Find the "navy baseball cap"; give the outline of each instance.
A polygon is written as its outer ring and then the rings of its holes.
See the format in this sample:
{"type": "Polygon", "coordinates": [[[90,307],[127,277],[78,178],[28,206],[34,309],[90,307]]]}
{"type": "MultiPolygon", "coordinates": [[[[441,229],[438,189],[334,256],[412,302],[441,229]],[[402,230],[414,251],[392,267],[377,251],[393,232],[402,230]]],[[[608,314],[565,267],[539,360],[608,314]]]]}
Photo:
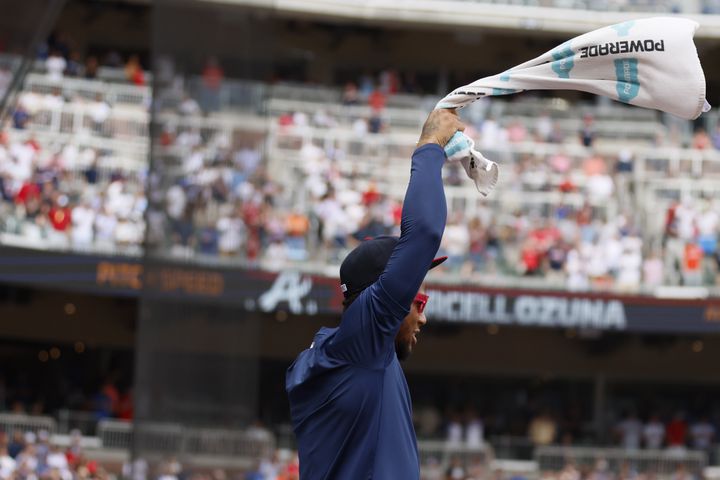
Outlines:
{"type": "MultiPolygon", "coordinates": [[[[364,241],[348,254],[342,263],[340,269],[340,275],[341,289],[345,298],[361,291],[373,284],[381,275],[400,238],[392,236],[380,236],[375,238],[364,241]]],[[[433,260],[428,268],[431,269],[444,262],[448,258],[444,256],[433,260]]]]}

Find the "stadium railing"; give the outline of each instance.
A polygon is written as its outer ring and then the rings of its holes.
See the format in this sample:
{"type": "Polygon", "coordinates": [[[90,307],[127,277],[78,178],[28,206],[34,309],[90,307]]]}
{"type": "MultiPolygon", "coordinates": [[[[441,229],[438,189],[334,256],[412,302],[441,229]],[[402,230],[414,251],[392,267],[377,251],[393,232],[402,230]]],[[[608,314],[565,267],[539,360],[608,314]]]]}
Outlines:
{"type": "Polygon", "coordinates": [[[83,436],[95,436],[98,423],[98,419],[97,415],[91,412],[65,409],[62,409],[57,412],[57,432],[60,434],[68,434],[74,430],[79,430],[83,436]]]}
{"type": "MultiPolygon", "coordinates": [[[[377,114],[368,105],[344,105],[337,103],[322,105],[312,102],[297,100],[286,100],[271,98],[266,102],[266,112],[272,116],[277,116],[289,112],[304,112],[311,118],[316,112],[321,111],[329,115],[340,124],[348,126],[357,119],[367,119],[377,114]]],[[[387,107],[381,111],[380,116],[385,123],[392,127],[407,128],[416,131],[421,127],[427,115],[427,111],[416,108],[399,108],[387,107]]]]}
{"type": "Polygon", "coordinates": [[[147,113],[142,110],[113,108],[106,119],[95,126],[91,104],[68,103],[52,107],[40,107],[32,116],[26,128],[34,131],[61,132],[66,133],[89,132],[98,137],[105,137],[122,138],[128,141],[135,141],[140,145],[147,144],[149,132],[149,118],[147,113]]]}
{"type": "Polygon", "coordinates": [[[8,134],[10,142],[23,142],[33,139],[37,141],[42,145],[51,149],[59,149],[69,144],[73,145],[80,149],[91,148],[102,153],[99,166],[112,169],[126,171],[147,171],[148,145],[137,142],[96,136],[86,132],[71,133],[67,132],[61,132],[9,129],[8,134]]]}
{"type": "Polygon", "coordinates": [[[276,443],[272,435],[261,436],[246,430],[238,430],[186,427],[179,424],[140,422],[137,426],[132,423],[114,420],[100,420],[97,426],[97,434],[105,448],[120,449],[129,449],[133,447],[145,452],[218,456],[247,456],[258,458],[268,455],[275,449],[276,443]]]}
{"type": "Polygon", "coordinates": [[[651,472],[661,476],[666,476],[672,474],[679,468],[685,467],[689,472],[700,473],[708,465],[707,452],[681,449],[677,450],[670,449],[662,450],[632,450],[620,448],[580,447],[553,446],[538,446],[535,450],[534,457],[540,471],[560,471],[568,464],[572,464],[576,467],[595,467],[598,462],[607,462],[607,468],[617,473],[625,464],[637,472],[651,472]]]}
{"type": "Polygon", "coordinates": [[[418,451],[421,465],[427,464],[432,459],[444,466],[449,465],[453,458],[457,458],[464,464],[477,461],[487,465],[495,458],[492,447],[486,443],[476,446],[470,446],[463,444],[456,444],[445,441],[423,440],[418,440],[418,451]]]}
{"type": "Polygon", "coordinates": [[[24,433],[29,431],[36,433],[40,431],[45,431],[53,435],[57,430],[57,424],[54,418],[46,416],[42,416],[8,413],[0,413],[0,431],[4,432],[10,437],[17,431],[24,433]]]}
{"type": "Polygon", "coordinates": [[[66,77],[59,83],[54,82],[45,75],[36,73],[31,73],[25,78],[24,91],[46,94],[51,94],[59,89],[65,97],[79,97],[93,102],[99,97],[111,104],[128,104],[146,107],[150,105],[152,90],[147,86],[140,86],[95,80],[66,77]]]}

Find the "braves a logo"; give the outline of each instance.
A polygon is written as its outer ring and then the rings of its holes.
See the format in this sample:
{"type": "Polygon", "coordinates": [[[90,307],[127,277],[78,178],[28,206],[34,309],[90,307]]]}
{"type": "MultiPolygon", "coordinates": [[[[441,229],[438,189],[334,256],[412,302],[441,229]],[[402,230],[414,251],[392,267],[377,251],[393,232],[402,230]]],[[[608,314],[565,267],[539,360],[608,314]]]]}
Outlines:
{"type": "Polygon", "coordinates": [[[300,314],[304,313],[313,314],[317,313],[317,303],[311,300],[307,301],[307,305],[304,307],[302,302],[303,298],[309,294],[312,288],[312,279],[308,277],[302,277],[301,273],[296,271],[286,271],[278,275],[270,289],[261,295],[258,300],[259,306],[262,311],[269,312],[277,308],[281,303],[286,302],[291,313],[296,314],[300,314]]]}

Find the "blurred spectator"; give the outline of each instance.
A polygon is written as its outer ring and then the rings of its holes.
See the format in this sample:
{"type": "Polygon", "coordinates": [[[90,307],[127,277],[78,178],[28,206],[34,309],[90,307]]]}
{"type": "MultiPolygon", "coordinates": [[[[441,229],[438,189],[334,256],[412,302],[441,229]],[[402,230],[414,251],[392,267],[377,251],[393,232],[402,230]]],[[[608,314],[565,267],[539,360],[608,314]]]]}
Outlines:
{"type": "Polygon", "coordinates": [[[484,444],[484,426],[482,421],[474,409],[469,409],[467,413],[467,423],[465,427],[465,432],[466,446],[473,448],[481,448],[484,444]]]}
{"type": "Polygon", "coordinates": [[[86,58],[84,67],[84,71],[83,75],[85,79],[91,80],[96,78],[99,64],[97,57],[91,55],[86,58]]]}
{"type": "Polygon", "coordinates": [[[648,287],[653,287],[661,285],[663,281],[663,262],[656,251],[653,251],[643,263],[643,284],[648,287]]]}
{"type": "Polygon", "coordinates": [[[131,83],[135,85],[141,86],[145,84],[145,79],[143,69],[138,55],[131,55],[125,65],[124,69],[126,80],[131,83]]]}
{"type": "Polygon", "coordinates": [[[592,147],[596,134],[594,124],[594,120],[593,115],[585,114],[583,118],[583,125],[580,131],[580,136],[581,144],[585,147],[592,147]]]}
{"type": "Polygon", "coordinates": [[[666,439],[668,448],[684,448],[687,440],[688,426],[683,412],[676,412],[672,419],[668,424],[666,430],[666,439]]]}
{"type": "Polygon", "coordinates": [[[347,82],[344,87],[342,101],[343,105],[358,105],[360,101],[358,88],[354,82],[347,82]]]}
{"type": "Polygon", "coordinates": [[[454,412],[450,417],[446,428],[447,434],[446,439],[447,443],[454,445],[458,445],[462,444],[463,440],[463,426],[461,422],[461,418],[459,414],[454,412]]]}
{"type": "Polygon", "coordinates": [[[620,439],[620,444],[627,450],[635,450],[640,448],[641,444],[643,425],[634,412],[629,412],[619,424],[615,427],[616,433],[620,439]]]}
{"type": "Polygon", "coordinates": [[[665,427],[657,414],[653,414],[643,427],[643,436],[645,447],[649,449],[658,449],[662,448],[665,436],[665,427]]]}
{"type": "Polygon", "coordinates": [[[692,448],[709,451],[714,442],[716,435],[716,430],[714,425],[709,420],[708,416],[703,415],[691,425],[689,430],[692,448]]]}
{"type": "Polygon", "coordinates": [[[67,64],[65,58],[56,50],[52,50],[45,63],[47,73],[49,80],[55,83],[59,83],[62,81],[67,64]]]}
{"type": "Polygon", "coordinates": [[[0,445],[0,478],[7,479],[11,478],[15,470],[16,466],[16,461],[8,453],[8,449],[0,445]]]}
{"type": "Polygon", "coordinates": [[[548,445],[552,444],[555,440],[557,433],[557,424],[548,411],[544,410],[532,419],[528,427],[528,435],[532,443],[537,446],[548,445]]]}
{"type": "Polygon", "coordinates": [[[708,149],[712,147],[712,141],[707,133],[704,128],[700,128],[695,131],[693,137],[692,144],[692,148],[700,150],[704,150],[708,149]]]}
{"type": "Polygon", "coordinates": [[[201,102],[203,110],[207,112],[214,112],[220,109],[220,93],[224,77],[224,73],[216,57],[210,56],[207,61],[202,72],[203,88],[201,96],[201,102]]]}
{"type": "Polygon", "coordinates": [[[368,100],[368,104],[372,110],[375,115],[379,116],[385,108],[387,100],[386,93],[383,92],[379,85],[369,94],[368,100]]]}
{"type": "Polygon", "coordinates": [[[455,456],[451,459],[449,466],[446,471],[445,480],[465,480],[466,476],[466,472],[462,461],[459,457],[455,456]]]}

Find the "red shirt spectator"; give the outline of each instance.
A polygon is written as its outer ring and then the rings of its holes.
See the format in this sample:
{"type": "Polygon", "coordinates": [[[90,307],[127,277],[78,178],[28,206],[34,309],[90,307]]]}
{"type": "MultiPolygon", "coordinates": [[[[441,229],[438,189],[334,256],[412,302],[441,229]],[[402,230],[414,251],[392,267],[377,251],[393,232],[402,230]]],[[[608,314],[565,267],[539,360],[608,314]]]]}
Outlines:
{"type": "Polygon", "coordinates": [[[537,250],[534,246],[530,245],[526,245],[523,249],[521,255],[523,265],[525,268],[525,274],[532,274],[536,272],[540,267],[541,259],[541,252],[537,250]]]}
{"type": "Polygon", "coordinates": [[[386,102],[386,97],[379,89],[375,89],[368,97],[368,103],[371,108],[375,111],[381,111],[385,108],[386,102]]]}
{"type": "Polygon", "coordinates": [[[118,418],[128,421],[132,421],[134,414],[132,392],[128,391],[120,397],[117,414],[118,418]]]}
{"type": "Polygon", "coordinates": [[[141,86],[145,84],[144,73],[138,57],[137,55],[132,55],[125,66],[125,71],[126,79],[130,82],[136,85],[141,86]]]}
{"type": "Polygon", "coordinates": [[[212,56],[207,62],[202,74],[203,81],[206,87],[216,91],[220,88],[222,81],[224,77],[224,73],[222,69],[219,65],[217,59],[212,56]]]}
{"type": "Polygon", "coordinates": [[[49,218],[52,225],[55,230],[63,232],[67,230],[71,223],[71,211],[68,207],[53,206],[49,212],[49,218]]]}
{"type": "Polygon", "coordinates": [[[371,183],[366,191],[362,195],[362,203],[367,206],[369,206],[377,202],[381,198],[381,194],[377,190],[375,183],[371,183]]]}
{"type": "Polygon", "coordinates": [[[25,143],[25,144],[33,149],[36,153],[40,151],[41,147],[38,141],[34,138],[29,138],[25,143]]]}
{"type": "Polygon", "coordinates": [[[36,183],[32,182],[27,182],[22,185],[15,198],[15,202],[19,204],[25,204],[31,199],[40,199],[41,193],[40,189],[36,183]]]}
{"type": "Polygon", "coordinates": [[[278,124],[283,127],[292,126],[294,122],[293,119],[293,114],[290,112],[283,114],[278,118],[278,124]]]}
{"type": "Polygon", "coordinates": [[[701,263],[703,256],[703,251],[701,247],[694,243],[688,243],[685,245],[684,256],[684,263],[686,270],[691,271],[696,271],[700,269],[701,263]]]}
{"type": "Polygon", "coordinates": [[[560,184],[558,188],[560,192],[565,193],[569,193],[574,192],[577,188],[569,177],[566,177],[560,184]]]}
{"type": "Polygon", "coordinates": [[[666,432],[666,439],[669,447],[678,446],[684,446],[686,441],[687,429],[687,425],[680,415],[676,415],[671,422],[667,425],[666,432]]]}

